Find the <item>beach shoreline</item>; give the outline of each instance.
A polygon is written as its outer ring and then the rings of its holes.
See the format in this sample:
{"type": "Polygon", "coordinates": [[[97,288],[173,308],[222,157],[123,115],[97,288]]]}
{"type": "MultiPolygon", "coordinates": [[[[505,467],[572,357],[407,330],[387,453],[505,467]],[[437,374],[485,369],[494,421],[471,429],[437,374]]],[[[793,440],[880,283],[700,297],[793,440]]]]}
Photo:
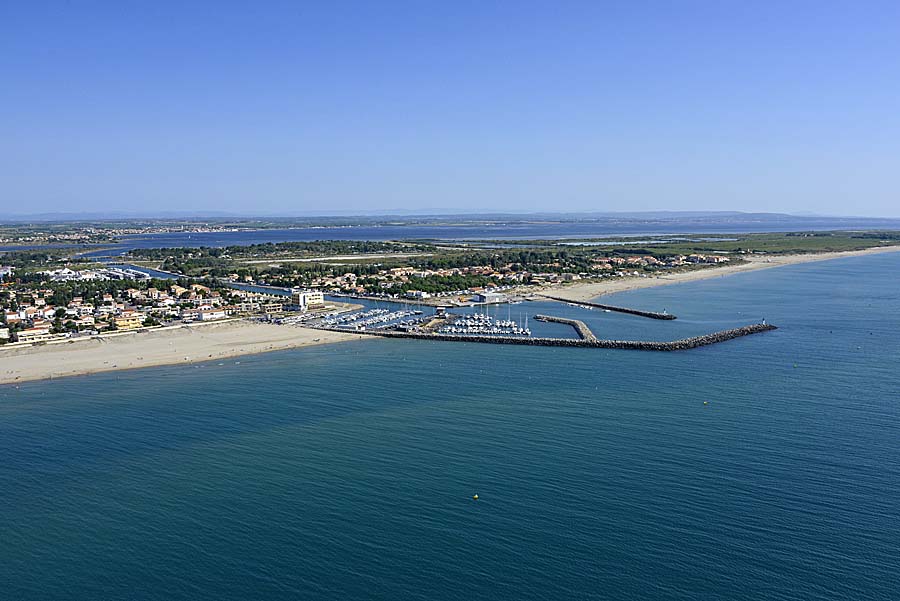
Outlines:
{"type": "Polygon", "coordinates": [[[234,320],[226,322],[201,324],[100,337],[68,342],[13,348],[0,348],[0,385],[80,375],[167,365],[188,364],[226,359],[246,355],[361,339],[364,336],[311,329],[297,326],[279,325],[241,320],[234,320]]]}
{"type": "MultiPolygon", "coordinates": [[[[365,335],[240,320],[188,325],[64,341],[33,346],[0,347],[0,385],[122,370],[213,361],[245,355],[371,338],[365,335]]],[[[741,263],[644,278],[632,277],[609,279],[597,282],[581,282],[529,292],[536,296],[546,293],[563,300],[586,301],[613,293],[720,277],[781,266],[849,257],[900,251],[900,245],[855,251],[790,255],[763,255],[749,256],[741,263]]]]}
{"type": "Polygon", "coordinates": [[[900,252],[900,246],[885,246],[856,251],[849,251],[783,255],[748,255],[743,262],[657,276],[611,278],[600,281],[580,282],[539,290],[534,293],[540,295],[545,293],[566,300],[582,302],[615,293],[647,288],[728,276],[737,274],[789,265],[892,252],[900,252]]]}

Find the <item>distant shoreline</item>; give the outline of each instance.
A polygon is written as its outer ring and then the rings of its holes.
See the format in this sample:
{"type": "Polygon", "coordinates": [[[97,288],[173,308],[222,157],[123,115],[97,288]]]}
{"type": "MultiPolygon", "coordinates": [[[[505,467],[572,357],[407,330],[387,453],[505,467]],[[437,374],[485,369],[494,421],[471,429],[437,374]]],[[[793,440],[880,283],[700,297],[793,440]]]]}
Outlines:
{"type": "Polygon", "coordinates": [[[900,245],[877,247],[856,251],[850,251],[781,255],[747,255],[744,262],[658,276],[610,278],[597,282],[578,282],[563,286],[544,289],[540,292],[552,292],[553,296],[572,301],[586,301],[609,294],[640,289],[681,283],[727,276],[735,274],[802,263],[824,261],[842,258],[900,251],[900,245]]]}

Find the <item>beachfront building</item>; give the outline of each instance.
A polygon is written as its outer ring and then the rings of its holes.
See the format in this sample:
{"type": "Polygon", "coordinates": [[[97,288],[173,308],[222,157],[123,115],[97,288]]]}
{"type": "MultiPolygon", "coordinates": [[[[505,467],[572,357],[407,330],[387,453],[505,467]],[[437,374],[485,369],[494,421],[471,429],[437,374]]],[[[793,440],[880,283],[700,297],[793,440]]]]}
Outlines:
{"type": "Polygon", "coordinates": [[[507,296],[504,294],[493,292],[484,292],[475,294],[472,298],[473,302],[490,304],[499,303],[507,302],[507,296]]]}
{"type": "Polygon", "coordinates": [[[245,300],[240,302],[233,305],[233,313],[260,313],[260,303],[257,301],[253,301],[245,300]]]}
{"type": "Polygon", "coordinates": [[[50,331],[50,327],[31,327],[18,332],[17,337],[19,342],[28,343],[39,342],[54,339],[55,337],[50,331]]]}
{"type": "Polygon", "coordinates": [[[405,293],[406,298],[411,298],[419,300],[423,300],[431,297],[431,294],[427,292],[418,290],[410,290],[405,293]]]}
{"type": "Polygon", "coordinates": [[[143,326],[143,316],[139,314],[124,314],[121,316],[117,316],[113,320],[117,330],[125,330],[123,331],[139,329],[143,326]]]}
{"type": "Polygon", "coordinates": [[[94,329],[96,324],[95,320],[93,316],[87,315],[88,316],[79,317],[73,320],[73,322],[78,330],[89,329],[94,329]]]}
{"type": "Polygon", "coordinates": [[[324,294],[319,291],[302,290],[296,288],[291,290],[291,304],[299,307],[301,311],[307,311],[314,308],[319,308],[324,306],[324,294]]]}
{"type": "Polygon", "coordinates": [[[279,313],[283,312],[284,308],[284,304],[280,302],[274,301],[270,301],[268,302],[260,302],[260,308],[261,312],[265,314],[279,313]]]}
{"type": "Polygon", "coordinates": [[[211,308],[204,310],[200,310],[198,316],[200,321],[211,321],[223,319],[227,318],[227,313],[225,308],[211,308]]]}

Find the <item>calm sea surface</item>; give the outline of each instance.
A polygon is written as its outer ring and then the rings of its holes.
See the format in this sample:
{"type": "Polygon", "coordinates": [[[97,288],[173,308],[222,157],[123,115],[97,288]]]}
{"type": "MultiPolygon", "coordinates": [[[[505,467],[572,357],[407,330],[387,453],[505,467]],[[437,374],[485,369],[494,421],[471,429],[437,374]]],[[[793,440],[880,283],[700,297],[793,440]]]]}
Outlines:
{"type": "MultiPolygon", "coordinates": [[[[767,319],[781,329],[687,352],[659,353],[371,340],[187,366],[148,369],[0,388],[0,598],[13,600],[364,599],[731,599],[898,599],[900,574],[900,252],[789,267],[617,295],[609,302],[676,313],[678,321],[659,322],[555,304],[558,313],[584,317],[602,337],[664,340],[767,319]]],[[[525,303],[512,309],[533,315],[548,307],[525,303]]]]}

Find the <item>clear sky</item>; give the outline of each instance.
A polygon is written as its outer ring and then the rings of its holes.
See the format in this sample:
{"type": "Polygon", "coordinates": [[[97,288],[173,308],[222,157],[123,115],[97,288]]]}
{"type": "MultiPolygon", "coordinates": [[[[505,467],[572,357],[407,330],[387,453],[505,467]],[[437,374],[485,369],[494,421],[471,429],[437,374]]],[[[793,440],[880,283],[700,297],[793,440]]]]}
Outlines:
{"type": "Polygon", "coordinates": [[[426,1],[404,2],[91,2],[0,2],[0,210],[5,213],[178,210],[283,213],[393,209],[524,210],[733,210],[900,216],[900,2],[777,1],[549,2],[426,1]]]}

